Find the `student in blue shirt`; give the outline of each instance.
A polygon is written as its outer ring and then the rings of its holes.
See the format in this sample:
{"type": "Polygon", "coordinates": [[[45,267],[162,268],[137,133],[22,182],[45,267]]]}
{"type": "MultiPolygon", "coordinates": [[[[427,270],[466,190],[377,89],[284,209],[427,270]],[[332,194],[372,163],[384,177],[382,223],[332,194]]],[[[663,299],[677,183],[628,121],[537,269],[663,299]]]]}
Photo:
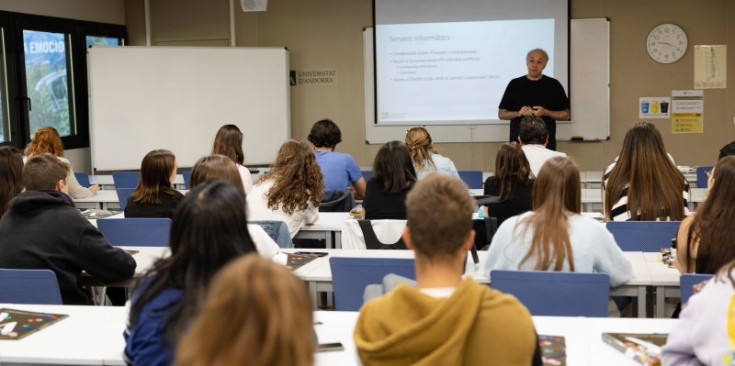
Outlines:
{"type": "Polygon", "coordinates": [[[355,189],[355,198],[362,199],[365,194],[366,183],[359,168],[351,155],[334,151],[335,147],[341,140],[341,132],[338,126],[332,121],[328,119],[318,121],[314,124],[307,139],[314,145],[316,159],[324,177],[325,187],[325,191],[342,190],[352,187],[355,189]]]}

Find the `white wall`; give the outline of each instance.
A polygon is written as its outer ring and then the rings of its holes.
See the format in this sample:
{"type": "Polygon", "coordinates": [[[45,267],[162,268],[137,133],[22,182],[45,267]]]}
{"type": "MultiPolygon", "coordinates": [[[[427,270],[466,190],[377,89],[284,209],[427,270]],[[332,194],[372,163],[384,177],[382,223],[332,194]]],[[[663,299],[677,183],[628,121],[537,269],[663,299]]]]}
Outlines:
{"type": "Polygon", "coordinates": [[[81,20],[124,25],[126,21],[124,0],[2,0],[0,3],[0,10],[14,12],[48,16],[81,20]]]}

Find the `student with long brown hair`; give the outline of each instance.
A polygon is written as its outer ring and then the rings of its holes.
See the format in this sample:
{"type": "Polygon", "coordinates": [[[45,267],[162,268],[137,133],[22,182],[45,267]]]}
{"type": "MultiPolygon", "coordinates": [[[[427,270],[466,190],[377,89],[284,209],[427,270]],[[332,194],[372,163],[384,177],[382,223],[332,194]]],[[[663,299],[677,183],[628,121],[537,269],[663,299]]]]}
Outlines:
{"type": "Polygon", "coordinates": [[[708,184],[709,191],[706,199],[697,209],[695,214],[684,219],[680,226],[677,237],[677,267],[681,273],[714,273],[724,265],[735,258],[735,156],[726,156],[718,161],[711,173],[708,184]]]}
{"type": "Polygon", "coordinates": [[[495,163],[495,174],[487,179],[484,185],[484,196],[499,196],[500,202],[489,204],[486,208],[486,216],[496,217],[498,226],[508,218],[526,212],[532,210],[532,192],[535,180],[530,177],[531,173],[530,165],[520,145],[515,142],[509,142],[502,145],[497,153],[495,163]]]}
{"type": "Polygon", "coordinates": [[[448,158],[438,154],[438,150],[434,146],[433,141],[427,129],[423,127],[413,127],[406,132],[405,142],[410,151],[410,153],[418,179],[421,179],[430,172],[436,171],[441,173],[459,177],[457,170],[453,162],[448,158]]]}
{"type": "Polygon", "coordinates": [[[363,204],[365,219],[393,219],[406,220],[405,200],[408,193],[417,181],[416,174],[411,160],[409,151],[405,144],[399,141],[392,141],[383,145],[376,155],[373,166],[373,175],[367,182],[365,197],[363,204]]]}
{"type": "Polygon", "coordinates": [[[246,193],[252,189],[253,184],[250,172],[244,165],[244,155],[242,147],[243,141],[243,134],[237,126],[230,124],[222,126],[218,131],[215,138],[212,154],[219,154],[229,157],[236,165],[241,178],[243,187],[246,193]]]}
{"type": "Polygon", "coordinates": [[[241,223],[247,221],[245,199],[240,190],[227,182],[212,182],[197,186],[188,195],[177,210],[171,226],[169,244],[171,255],[157,260],[136,289],[131,302],[128,326],[124,334],[126,344],[124,356],[128,364],[139,365],[170,365],[173,361],[176,345],[180,336],[187,331],[192,320],[197,316],[205,298],[211,282],[217,272],[231,261],[256,251],[246,226],[241,223]]]}
{"type": "MultiPolygon", "coordinates": [[[[241,192],[245,197],[245,193],[237,165],[227,156],[215,154],[200,158],[192,168],[190,180],[190,187],[193,189],[207,182],[222,181],[229,182],[241,192]]],[[[280,249],[271,237],[266,233],[262,227],[256,224],[247,224],[248,231],[260,255],[265,258],[272,259],[275,261],[285,263],[286,258],[286,254],[279,253],[280,249]]]]}
{"type": "Polygon", "coordinates": [[[171,183],[176,175],[176,162],[174,154],[168,150],[161,149],[148,152],[143,159],[141,164],[139,184],[130,196],[125,209],[125,217],[165,217],[172,218],[175,210],[184,197],[181,193],[174,189],[171,183]]]}
{"type": "Polygon", "coordinates": [[[585,272],[604,272],[610,276],[611,286],[617,286],[626,282],[632,277],[632,267],[616,243],[612,235],[601,225],[592,219],[580,215],[581,197],[579,169],[569,157],[555,157],[550,159],[542,166],[533,189],[533,211],[507,219],[499,228],[491,243],[485,268],[488,273],[493,269],[512,270],[517,269],[526,270],[585,272]]]}
{"type": "Polygon", "coordinates": [[[56,156],[71,168],[66,179],[67,185],[69,189],[69,195],[73,198],[86,198],[95,195],[100,188],[96,184],[86,188],[80,185],[77,180],[72,167],[68,159],[64,158],[64,150],[62,141],[56,129],[50,126],[46,126],[40,128],[35,132],[31,141],[27,146],[24,152],[25,156],[24,161],[38,155],[49,154],[56,156]]]}
{"type": "Polygon", "coordinates": [[[280,148],[274,165],[270,171],[259,178],[247,200],[248,211],[252,220],[277,220],[286,222],[292,238],[297,234],[302,225],[310,225],[318,220],[318,211],[325,185],[322,174],[310,146],[303,142],[295,140],[288,140],[280,148]]]}
{"type": "Polygon", "coordinates": [[[246,256],[233,262],[220,271],[212,282],[211,289],[199,315],[179,344],[175,363],[180,366],[210,365],[214,366],[237,365],[267,366],[274,365],[308,366],[313,364],[315,348],[311,306],[307,292],[302,282],[285,268],[254,256],[246,256]]]}
{"type": "Polygon", "coordinates": [[[21,153],[17,148],[10,146],[0,146],[0,217],[8,210],[10,200],[18,194],[22,192],[24,188],[22,176],[23,166],[23,162],[21,153]]]}
{"type": "Polygon", "coordinates": [[[638,221],[670,220],[675,221],[682,220],[688,212],[686,209],[689,187],[685,178],[675,165],[670,155],[666,152],[661,135],[655,125],[645,122],[641,122],[634,125],[626,134],[620,154],[612,164],[605,170],[602,187],[603,213],[606,220],[617,221],[633,220],[638,221]]]}

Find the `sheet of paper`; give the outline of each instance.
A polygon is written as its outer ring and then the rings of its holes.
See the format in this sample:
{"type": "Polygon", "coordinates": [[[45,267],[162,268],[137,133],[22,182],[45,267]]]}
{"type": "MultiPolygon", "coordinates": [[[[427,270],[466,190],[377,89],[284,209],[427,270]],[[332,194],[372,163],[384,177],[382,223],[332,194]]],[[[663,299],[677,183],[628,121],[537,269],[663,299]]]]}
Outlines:
{"type": "Polygon", "coordinates": [[[671,133],[703,133],[703,111],[704,95],[703,90],[676,90],[672,91],[671,120],[671,133]]]}
{"type": "Polygon", "coordinates": [[[726,82],[727,78],[726,71],[726,45],[694,45],[694,88],[699,89],[726,88],[726,82]]]}

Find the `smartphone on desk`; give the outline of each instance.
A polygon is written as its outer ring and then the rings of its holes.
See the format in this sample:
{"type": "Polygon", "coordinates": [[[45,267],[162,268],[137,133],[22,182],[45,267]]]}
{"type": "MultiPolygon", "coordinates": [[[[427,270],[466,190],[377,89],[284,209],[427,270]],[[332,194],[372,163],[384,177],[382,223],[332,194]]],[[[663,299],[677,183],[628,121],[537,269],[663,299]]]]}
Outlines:
{"type": "Polygon", "coordinates": [[[318,344],[317,348],[317,352],[341,351],[345,350],[344,349],[344,347],[341,342],[336,342],[334,343],[328,343],[318,344]]]}

